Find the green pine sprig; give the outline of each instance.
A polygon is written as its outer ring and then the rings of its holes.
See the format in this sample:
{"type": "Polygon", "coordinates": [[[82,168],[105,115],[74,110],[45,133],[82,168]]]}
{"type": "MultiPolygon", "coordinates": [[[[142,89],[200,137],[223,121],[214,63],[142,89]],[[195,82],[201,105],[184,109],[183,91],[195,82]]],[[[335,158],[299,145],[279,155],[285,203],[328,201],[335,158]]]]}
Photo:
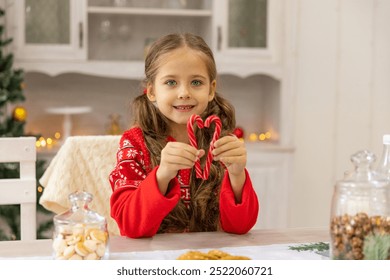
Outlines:
{"type": "Polygon", "coordinates": [[[365,237],[363,249],[364,259],[369,260],[386,260],[390,259],[390,234],[371,234],[365,237]]]}
{"type": "Polygon", "coordinates": [[[289,246],[290,251],[291,250],[295,250],[299,252],[302,251],[312,251],[321,252],[329,250],[329,243],[321,242],[316,242],[318,243],[301,244],[303,245],[293,246],[289,246]]]}

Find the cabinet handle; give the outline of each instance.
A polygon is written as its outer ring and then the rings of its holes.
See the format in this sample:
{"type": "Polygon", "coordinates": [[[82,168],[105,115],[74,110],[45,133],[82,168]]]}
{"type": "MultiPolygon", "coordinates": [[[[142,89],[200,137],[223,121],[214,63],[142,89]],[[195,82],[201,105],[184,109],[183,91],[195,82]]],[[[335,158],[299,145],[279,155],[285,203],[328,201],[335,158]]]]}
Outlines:
{"type": "Polygon", "coordinates": [[[81,22],[79,22],[79,48],[83,48],[83,23],[81,22]]]}
{"type": "Polygon", "coordinates": [[[219,26],[217,28],[217,50],[220,51],[221,51],[222,39],[222,28],[223,27],[219,26]]]}

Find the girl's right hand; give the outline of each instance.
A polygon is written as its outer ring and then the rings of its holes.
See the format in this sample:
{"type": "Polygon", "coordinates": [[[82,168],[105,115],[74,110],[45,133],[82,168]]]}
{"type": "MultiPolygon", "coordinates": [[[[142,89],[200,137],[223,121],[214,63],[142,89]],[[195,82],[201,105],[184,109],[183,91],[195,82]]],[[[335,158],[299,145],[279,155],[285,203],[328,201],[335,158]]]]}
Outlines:
{"type": "Polygon", "coordinates": [[[180,142],[168,142],[166,146],[162,149],[161,154],[161,159],[159,167],[156,173],[157,179],[161,193],[165,195],[169,183],[177,174],[179,170],[192,168],[197,160],[202,157],[206,152],[202,149],[198,150],[192,146],[188,144],[180,142]]]}

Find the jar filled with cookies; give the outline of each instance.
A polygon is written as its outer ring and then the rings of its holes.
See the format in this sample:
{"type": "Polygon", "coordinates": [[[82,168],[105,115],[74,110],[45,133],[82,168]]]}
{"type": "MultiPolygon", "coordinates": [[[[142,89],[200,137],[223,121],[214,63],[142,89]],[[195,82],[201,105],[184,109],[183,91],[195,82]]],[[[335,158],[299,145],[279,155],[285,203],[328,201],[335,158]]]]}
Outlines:
{"type": "Polygon", "coordinates": [[[374,171],[372,167],[375,161],[375,155],[367,150],[360,151],[350,157],[355,169],[345,173],[344,178],[336,183],[332,199],[330,229],[330,234],[331,240],[330,249],[331,259],[338,259],[355,260],[368,259],[379,259],[378,254],[382,254],[381,259],[386,259],[390,258],[390,251],[383,248],[384,244],[390,243],[390,185],[388,180],[382,175],[374,171]]]}
{"type": "Polygon", "coordinates": [[[76,192],[69,195],[69,199],[71,204],[71,208],[62,214],[56,215],[53,219],[54,223],[53,244],[53,255],[55,259],[64,260],[94,260],[107,259],[109,251],[109,239],[106,219],[97,213],[89,209],[89,204],[93,198],[92,194],[85,192],[76,192]]]}

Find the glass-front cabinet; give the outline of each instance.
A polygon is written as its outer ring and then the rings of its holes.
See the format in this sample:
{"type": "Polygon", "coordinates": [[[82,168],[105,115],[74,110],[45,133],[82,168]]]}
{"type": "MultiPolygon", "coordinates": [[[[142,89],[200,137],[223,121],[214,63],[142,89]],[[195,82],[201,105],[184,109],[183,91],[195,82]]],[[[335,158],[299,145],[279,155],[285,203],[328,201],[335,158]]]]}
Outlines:
{"type": "Polygon", "coordinates": [[[202,36],[214,51],[220,74],[231,74],[243,77],[259,74],[269,75],[277,79],[281,78],[280,59],[282,16],[282,0],[106,0],[22,0],[11,3],[11,21],[7,19],[9,34],[16,40],[13,46],[17,64],[27,70],[43,71],[50,75],[72,72],[111,77],[133,78],[138,79],[143,76],[143,60],[150,44],[157,38],[165,34],[175,32],[191,32],[202,36]]]}
{"type": "Polygon", "coordinates": [[[267,33],[268,17],[267,8],[269,5],[267,0],[224,0],[220,1],[214,1],[220,11],[219,13],[216,13],[217,33],[217,48],[219,52],[236,51],[244,51],[263,50],[267,49],[268,43],[267,33]]]}
{"type": "Polygon", "coordinates": [[[22,0],[13,2],[16,24],[13,36],[16,43],[14,46],[16,58],[19,59],[36,60],[55,59],[65,60],[70,59],[85,59],[86,55],[86,51],[85,46],[86,42],[84,37],[85,31],[84,26],[85,10],[83,5],[83,1],[73,0],[50,1],[40,0],[22,0]]]}
{"type": "Polygon", "coordinates": [[[279,65],[280,64],[283,16],[282,15],[282,0],[220,0],[214,2],[214,30],[215,34],[213,43],[217,60],[222,64],[223,68],[240,68],[239,72],[243,75],[248,74],[253,74],[254,68],[280,79],[279,65]],[[267,69],[259,70],[265,66],[267,69]]]}
{"type": "Polygon", "coordinates": [[[146,1],[140,0],[90,0],[88,3],[88,59],[95,61],[143,61],[146,52],[151,43],[159,37],[165,34],[176,32],[189,32],[197,34],[203,37],[206,41],[211,42],[211,27],[212,11],[211,0],[150,0],[146,1]]]}

